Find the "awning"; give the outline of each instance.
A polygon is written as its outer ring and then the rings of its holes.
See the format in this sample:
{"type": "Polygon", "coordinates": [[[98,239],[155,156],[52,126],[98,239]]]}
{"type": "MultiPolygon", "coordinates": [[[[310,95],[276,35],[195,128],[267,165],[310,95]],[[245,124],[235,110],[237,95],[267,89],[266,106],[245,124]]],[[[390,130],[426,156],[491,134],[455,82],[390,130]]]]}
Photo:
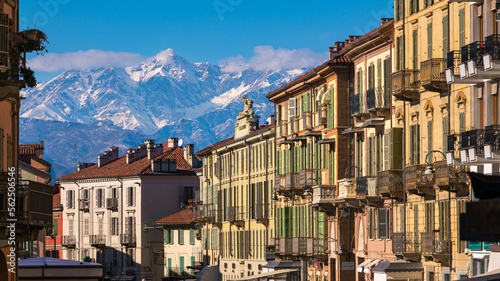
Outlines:
{"type": "Polygon", "coordinates": [[[418,262],[391,262],[393,263],[387,262],[382,262],[375,266],[372,270],[372,272],[388,273],[391,272],[423,272],[424,270],[422,263],[418,262]]]}
{"type": "Polygon", "coordinates": [[[364,122],[363,123],[360,127],[361,128],[366,128],[370,127],[381,126],[385,124],[385,121],[382,119],[371,119],[364,122]]]}
{"type": "Polygon", "coordinates": [[[373,261],[369,263],[364,266],[364,273],[370,273],[371,268],[378,264],[378,263],[382,261],[377,259],[373,260],[373,261]]]}
{"type": "Polygon", "coordinates": [[[368,264],[374,260],[372,259],[368,259],[366,260],[360,264],[358,265],[357,270],[359,272],[363,272],[363,270],[364,266],[368,264]]]}
{"type": "Polygon", "coordinates": [[[227,281],[235,281],[252,280],[262,278],[272,277],[277,275],[289,273],[293,272],[297,272],[300,270],[298,269],[279,269],[281,270],[277,270],[260,274],[256,275],[249,276],[241,278],[235,279],[230,279],[227,281]]]}
{"type": "Polygon", "coordinates": [[[306,133],[305,132],[304,136],[316,136],[314,137],[320,136],[320,137],[322,136],[322,132],[320,131],[310,131],[306,133]]]}
{"type": "Polygon", "coordinates": [[[459,279],[462,281],[496,281],[500,280],[500,269],[496,269],[489,272],[484,273],[480,275],[475,276],[467,279],[459,279]]]}
{"type": "Polygon", "coordinates": [[[308,139],[304,136],[296,136],[294,137],[293,137],[289,140],[292,141],[300,141],[308,139]]]}
{"type": "Polygon", "coordinates": [[[322,96],[325,90],[324,87],[321,87],[321,88],[318,92],[317,94],[316,101],[321,101],[322,96]]]}
{"type": "Polygon", "coordinates": [[[340,134],[348,134],[362,132],[364,131],[364,128],[358,127],[351,127],[346,129],[340,134]]]}
{"type": "Polygon", "coordinates": [[[333,139],[323,139],[319,140],[316,144],[335,144],[336,140],[337,139],[331,138],[333,139]]]}
{"type": "Polygon", "coordinates": [[[321,104],[324,105],[328,105],[330,103],[331,99],[331,94],[333,90],[333,88],[331,88],[327,90],[323,95],[321,99],[321,104]]]}

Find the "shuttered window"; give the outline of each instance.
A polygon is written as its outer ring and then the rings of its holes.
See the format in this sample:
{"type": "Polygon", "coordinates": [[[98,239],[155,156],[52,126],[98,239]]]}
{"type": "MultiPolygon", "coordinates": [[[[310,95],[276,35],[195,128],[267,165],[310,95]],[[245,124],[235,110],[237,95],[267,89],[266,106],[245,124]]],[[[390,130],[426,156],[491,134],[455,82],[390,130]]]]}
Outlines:
{"type": "Polygon", "coordinates": [[[448,143],[447,139],[448,133],[448,116],[444,116],[443,119],[443,138],[443,151],[446,152],[448,151],[448,143]]]}
{"type": "Polygon", "coordinates": [[[428,59],[431,59],[432,57],[432,22],[429,22],[427,26],[427,33],[428,41],[427,39],[428,48],[427,53],[428,51],[428,59]]]}
{"type": "Polygon", "coordinates": [[[378,232],[378,238],[381,239],[388,239],[389,237],[389,212],[387,208],[381,208],[377,209],[377,218],[378,222],[377,226],[378,232]]]}
{"type": "Polygon", "coordinates": [[[418,69],[418,31],[417,29],[414,29],[412,33],[413,49],[413,69],[418,69]]]}
{"type": "Polygon", "coordinates": [[[180,245],[184,245],[184,229],[178,229],[178,244],[180,245]]]}
{"type": "Polygon", "coordinates": [[[463,8],[459,10],[459,39],[460,47],[464,46],[465,44],[465,9],[463,8]]]}
{"type": "Polygon", "coordinates": [[[443,58],[445,58],[447,57],[448,49],[448,15],[444,16],[442,20],[443,32],[443,58]]]}
{"type": "MultiPolygon", "coordinates": [[[[432,151],[432,147],[433,147],[432,143],[433,139],[432,140],[433,129],[433,125],[431,120],[429,121],[428,122],[428,152],[432,151]]],[[[432,156],[430,156],[428,160],[429,160],[430,163],[432,163],[432,156]]],[[[444,132],[443,130],[443,134],[445,134],[444,132]]]]}
{"type": "Polygon", "coordinates": [[[459,115],[460,130],[460,134],[461,133],[465,131],[465,112],[461,112],[459,115]]]}

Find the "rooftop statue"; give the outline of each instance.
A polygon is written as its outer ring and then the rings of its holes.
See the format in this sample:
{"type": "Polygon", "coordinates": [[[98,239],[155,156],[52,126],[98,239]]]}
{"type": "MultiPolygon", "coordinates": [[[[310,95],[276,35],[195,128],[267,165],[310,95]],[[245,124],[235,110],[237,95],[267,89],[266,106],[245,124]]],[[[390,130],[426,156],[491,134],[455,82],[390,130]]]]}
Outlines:
{"type": "Polygon", "coordinates": [[[243,94],[242,98],[244,105],[244,110],[240,111],[239,113],[239,117],[242,116],[250,116],[250,117],[254,115],[253,105],[253,101],[250,99],[249,99],[244,95],[243,94]]]}

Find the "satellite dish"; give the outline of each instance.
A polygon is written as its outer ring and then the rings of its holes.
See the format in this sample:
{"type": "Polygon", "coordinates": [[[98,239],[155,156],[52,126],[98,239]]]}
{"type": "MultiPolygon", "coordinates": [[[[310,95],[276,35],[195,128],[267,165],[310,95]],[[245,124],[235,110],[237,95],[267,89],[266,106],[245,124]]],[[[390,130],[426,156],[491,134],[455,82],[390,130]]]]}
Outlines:
{"type": "Polygon", "coordinates": [[[179,147],[181,147],[183,143],[183,140],[181,139],[179,139],[178,144],[179,147]]]}

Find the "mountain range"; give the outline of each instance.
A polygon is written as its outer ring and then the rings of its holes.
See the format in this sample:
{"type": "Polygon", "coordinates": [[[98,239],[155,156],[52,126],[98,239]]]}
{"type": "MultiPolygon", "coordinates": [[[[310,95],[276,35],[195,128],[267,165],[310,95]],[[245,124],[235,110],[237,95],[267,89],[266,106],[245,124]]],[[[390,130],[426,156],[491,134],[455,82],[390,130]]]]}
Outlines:
{"type": "Polygon", "coordinates": [[[24,99],[21,108],[21,129],[20,138],[23,143],[44,141],[46,159],[53,164],[53,173],[54,179],[75,170],[75,161],[96,162],[98,154],[114,145],[120,147],[122,153],[148,137],[164,143],[168,137],[182,138],[184,143],[194,143],[197,150],[216,142],[232,136],[238,111],[243,109],[240,96],[245,95],[254,101],[254,111],[265,121],[273,111],[273,105],[264,97],[267,93],[285,84],[306,71],[306,69],[282,70],[257,70],[249,68],[236,72],[224,72],[224,65],[214,65],[206,62],[194,63],[188,61],[169,48],[135,65],[127,67],[106,67],[82,70],[68,70],[47,82],[41,83],[35,88],[23,90],[24,99]]]}

